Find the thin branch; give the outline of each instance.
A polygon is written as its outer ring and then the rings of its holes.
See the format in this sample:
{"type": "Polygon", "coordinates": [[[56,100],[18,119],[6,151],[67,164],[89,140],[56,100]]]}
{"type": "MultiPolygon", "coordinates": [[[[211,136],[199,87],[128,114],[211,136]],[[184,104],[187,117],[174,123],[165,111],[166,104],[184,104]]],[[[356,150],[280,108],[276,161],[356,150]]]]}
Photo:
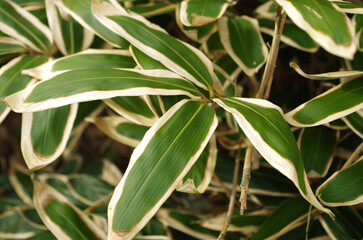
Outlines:
{"type": "Polygon", "coordinates": [[[239,201],[240,201],[241,205],[240,211],[240,215],[243,215],[245,210],[247,209],[247,201],[249,190],[249,183],[251,176],[252,155],[253,151],[253,147],[250,143],[249,145],[246,152],[244,163],[243,173],[240,188],[241,186],[241,193],[239,201]]]}
{"type": "Polygon", "coordinates": [[[241,145],[237,152],[237,155],[235,161],[235,165],[233,179],[233,186],[232,188],[230,200],[227,212],[225,221],[223,227],[217,240],[224,240],[226,235],[226,233],[230,224],[233,211],[235,202],[236,194],[236,188],[238,179],[238,175],[240,162],[240,158],[242,147],[241,145]]]}
{"type": "Polygon", "coordinates": [[[271,47],[269,55],[267,61],[261,84],[258,93],[256,94],[256,98],[262,98],[262,97],[266,99],[268,98],[271,87],[278,54],[279,50],[280,39],[282,34],[282,32],[286,17],[286,13],[284,12],[280,6],[277,6],[277,16],[275,24],[275,28],[271,47]]]}

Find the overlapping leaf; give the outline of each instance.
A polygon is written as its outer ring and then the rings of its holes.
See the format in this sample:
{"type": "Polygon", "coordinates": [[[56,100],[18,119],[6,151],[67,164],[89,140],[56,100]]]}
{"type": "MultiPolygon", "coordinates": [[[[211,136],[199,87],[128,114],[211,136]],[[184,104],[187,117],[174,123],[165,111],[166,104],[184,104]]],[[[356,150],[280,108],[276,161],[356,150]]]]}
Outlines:
{"type": "Polygon", "coordinates": [[[363,78],[362,77],[342,83],[307,102],[301,105],[285,115],[285,119],[292,125],[302,127],[315,126],[330,122],[350,114],[362,108],[363,106],[363,78]]]}
{"type": "Polygon", "coordinates": [[[333,4],[337,6],[339,10],[346,13],[357,14],[363,14],[363,8],[362,4],[359,4],[347,1],[339,0],[330,0],[333,4]]]}
{"type": "Polygon", "coordinates": [[[146,4],[135,4],[127,9],[138,14],[144,17],[151,17],[160,15],[175,11],[176,6],[175,4],[155,3],[150,3],[146,4]]]}
{"type": "Polygon", "coordinates": [[[160,118],[147,133],[132,155],[129,166],[119,185],[117,186],[108,208],[109,228],[108,232],[110,240],[119,238],[130,239],[139,231],[156,212],[173,191],[176,186],[179,182],[187,173],[202,152],[217,125],[217,121],[214,111],[207,105],[200,102],[184,100],[176,105],[160,118]],[[195,130],[197,126],[198,131],[195,130]]]}
{"type": "Polygon", "coordinates": [[[32,184],[30,175],[24,167],[18,164],[12,163],[11,166],[9,174],[9,180],[13,188],[21,200],[28,205],[31,206],[33,205],[32,196],[33,198],[33,184],[32,184]]]}
{"type": "Polygon", "coordinates": [[[26,47],[19,41],[12,38],[6,37],[0,37],[0,56],[14,53],[21,53],[26,52],[26,47]]]}
{"type": "Polygon", "coordinates": [[[356,112],[346,116],[343,119],[348,126],[359,136],[362,138],[363,138],[363,120],[362,113],[359,111],[356,112]]]}

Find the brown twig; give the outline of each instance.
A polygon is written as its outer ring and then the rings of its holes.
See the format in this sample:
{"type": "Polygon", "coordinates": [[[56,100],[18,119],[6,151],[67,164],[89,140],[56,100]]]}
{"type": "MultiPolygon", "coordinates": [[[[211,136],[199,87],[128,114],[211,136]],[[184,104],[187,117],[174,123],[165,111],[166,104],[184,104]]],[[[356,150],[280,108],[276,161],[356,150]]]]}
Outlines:
{"type": "Polygon", "coordinates": [[[237,152],[237,155],[235,161],[235,165],[233,179],[233,184],[231,193],[230,200],[226,216],[224,224],[222,229],[218,238],[218,240],[224,240],[225,238],[226,233],[230,224],[233,211],[235,202],[236,194],[236,187],[238,179],[238,175],[240,162],[240,158],[242,146],[241,145],[237,152]]]}
{"type": "Polygon", "coordinates": [[[253,151],[253,146],[250,144],[247,149],[245,157],[244,164],[243,173],[240,188],[241,186],[241,193],[239,201],[240,201],[241,205],[240,211],[240,215],[243,215],[245,210],[247,209],[247,201],[249,190],[249,183],[251,176],[252,155],[253,151]]]}

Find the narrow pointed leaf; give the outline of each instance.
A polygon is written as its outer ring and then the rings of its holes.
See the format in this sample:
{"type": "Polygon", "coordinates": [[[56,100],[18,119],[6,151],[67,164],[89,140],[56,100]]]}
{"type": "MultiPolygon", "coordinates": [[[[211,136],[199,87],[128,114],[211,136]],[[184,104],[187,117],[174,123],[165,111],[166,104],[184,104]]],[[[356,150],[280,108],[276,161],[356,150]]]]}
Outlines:
{"type": "Polygon", "coordinates": [[[8,107],[4,101],[0,101],[0,125],[3,122],[6,117],[10,112],[11,111],[9,107],[8,107]]]}
{"type": "Polygon", "coordinates": [[[330,206],[346,206],[358,204],[363,202],[363,187],[362,189],[363,181],[362,173],[363,169],[363,161],[360,160],[348,168],[341,170],[337,171],[318,188],[317,193],[319,198],[325,205],[330,206]]]}
{"type": "Polygon", "coordinates": [[[346,13],[357,14],[363,14],[363,5],[361,4],[353,3],[348,1],[338,0],[330,0],[333,4],[337,6],[339,10],[346,13]]]}
{"type": "Polygon", "coordinates": [[[329,90],[298,107],[285,115],[285,119],[292,125],[302,127],[315,126],[330,122],[350,114],[362,108],[363,106],[363,77],[348,81],[347,81],[329,90]]]}
{"type": "Polygon", "coordinates": [[[304,221],[301,221],[308,217],[307,216],[309,209],[309,204],[301,198],[290,198],[283,201],[275,210],[263,223],[258,230],[251,239],[255,240],[260,239],[275,239],[287,232],[300,225],[304,223],[304,221]]]}
{"type": "Polygon", "coordinates": [[[282,6],[284,10],[293,22],[307,33],[314,40],[321,45],[324,49],[333,54],[345,58],[352,59],[356,49],[354,41],[354,29],[350,20],[344,13],[337,11],[333,5],[327,0],[310,0],[308,6],[304,1],[296,0],[276,0],[277,3],[282,6]]]}
{"type": "Polygon", "coordinates": [[[57,60],[51,60],[37,67],[23,71],[23,73],[34,77],[38,79],[42,79],[48,78],[53,75],[57,74],[65,70],[85,69],[96,68],[134,68],[136,65],[130,54],[128,50],[113,50],[93,49],[89,49],[84,51],[71,55],[56,59],[57,60]]]}
{"type": "Polygon", "coordinates": [[[57,8],[53,0],[45,0],[46,7],[46,11],[50,29],[54,37],[54,40],[62,54],[67,55],[75,53],[85,49],[89,47],[92,42],[94,34],[85,29],[62,9],[57,8]]]}
{"type": "Polygon", "coordinates": [[[362,138],[363,138],[363,119],[362,114],[358,111],[347,116],[343,118],[343,119],[348,126],[359,136],[362,138]]]}
{"type": "Polygon", "coordinates": [[[167,3],[169,4],[161,3],[149,3],[145,4],[135,4],[127,9],[138,14],[146,18],[160,15],[175,11],[176,5],[174,4],[167,3]]]}
{"type": "Polygon", "coordinates": [[[3,66],[0,70],[0,98],[3,98],[24,89],[31,79],[31,77],[21,74],[22,70],[36,67],[37,66],[46,62],[49,59],[45,56],[33,55],[26,55],[15,58],[3,66]]]}
{"type": "Polygon", "coordinates": [[[25,44],[34,50],[40,52],[47,52],[51,48],[53,40],[50,31],[47,26],[42,23],[33,15],[18,5],[8,0],[0,1],[0,21],[1,31],[25,44]]]}
{"type": "Polygon", "coordinates": [[[317,127],[305,128],[302,132],[299,139],[300,145],[300,149],[306,172],[307,172],[309,177],[325,177],[333,160],[335,149],[338,142],[338,136],[337,132],[328,128],[321,126],[317,127]]]}
{"type": "Polygon", "coordinates": [[[143,98],[138,96],[130,96],[126,97],[117,97],[110,99],[105,99],[104,102],[112,109],[119,114],[123,116],[131,121],[136,123],[140,125],[151,126],[154,124],[157,118],[143,98]]]}
{"type": "Polygon", "coordinates": [[[224,47],[228,53],[232,58],[242,69],[247,75],[251,76],[260,69],[267,59],[268,51],[266,46],[259,31],[259,26],[257,20],[251,18],[246,16],[236,18],[229,17],[224,17],[219,20],[219,33],[221,41],[224,47]]]}
{"type": "Polygon", "coordinates": [[[59,8],[65,11],[69,14],[85,28],[94,33],[111,44],[117,47],[123,48],[127,48],[129,44],[126,40],[109,29],[99,22],[99,21],[94,15],[92,11],[92,0],[80,0],[76,1],[70,0],[56,0],[55,2],[59,8]]]}
{"type": "Polygon", "coordinates": [[[128,14],[124,9],[117,9],[112,5],[103,2],[100,4],[94,4],[95,14],[102,23],[125,38],[133,45],[142,51],[147,52],[149,56],[157,60],[168,68],[191,81],[198,86],[206,90],[211,90],[214,84],[213,82],[215,77],[212,68],[212,64],[206,56],[200,51],[186,43],[181,42],[168,34],[161,28],[140,17],[128,14]]]}
{"type": "Polygon", "coordinates": [[[363,76],[363,71],[343,71],[331,72],[319,74],[307,74],[304,72],[302,70],[295,62],[290,62],[290,67],[292,67],[297,73],[306,78],[314,80],[333,80],[343,78],[355,78],[363,76]]]}
{"type": "Polygon", "coordinates": [[[6,99],[11,109],[17,112],[32,111],[37,111],[66,105],[71,103],[110,98],[118,96],[140,96],[148,94],[165,95],[187,95],[194,98],[199,96],[199,92],[194,85],[176,75],[169,71],[163,70],[148,70],[108,69],[92,68],[90,69],[78,69],[64,72],[44,81],[42,81],[28,87],[24,90],[6,99]]]}
{"type": "Polygon", "coordinates": [[[52,233],[59,239],[82,239],[86,240],[97,239],[105,239],[106,237],[105,233],[94,223],[79,209],[67,200],[64,196],[60,194],[48,185],[38,182],[36,185],[34,193],[34,204],[43,222],[52,233]]]}
{"type": "Polygon", "coordinates": [[[121,237],[124,239],[131,239],[149,220],[156,212],[173,191],[178,183],[187,173],[199,156],[209,140],[217,125],[217,120],[214,111],[207,105],[200,102],[184,100],[177,104],[159,119],[146,134],[141,142],[132,154],[130,162],[125,174],[115,191],[108,208],[109,228],[108,232],[110,239],[117,239],[121,237]]]}
{"type": "Polygon", "coordinates": [[[57,159],[61,155],[65,148],[70,135],[77,112],[78,104],[72,104],[74,105],[37,112],[23,113],[22,123],[21,146],[24,159],[29,169],[37,169],[45,166],[57,159]]]}
{"type": "Polygon", "coordinates": [[[184,26],[202,26],[217,20],[223,15],[229,5],[229,1],[209,0],[185,0],[181,2],[180,9],[180,19],[184,26]]]}
{"type": "Polygon", "coordinates": [[[304,165],[294,137],[289,127],[283,118],[281,109],[277,106],[267,101],[258,99],[236,98],[225,98],[221,99],[213,99],[217,103],[227,111],[232,113],[243,131],[260,154],[275,168],[292,181],[299,190],[302,196],[314,206],[320,210],[329,213],[331,211],[325,208],[318,202],[313,193],[308,182],[306,174],[304,170],[304,165]]]}
{"type": "Polygon", "coordinates": [[[363,15],[359,14],[358,14],[353,17],[353,22],[355,26],[356,38],[356,44],[359,51],[362,52],[363,50],[363,33],[362,35],[363,29],[363,15]]]}
{"type": "Polygon", "coordinates": [[[148,55],[142,51],[135,47],[131,45],[130,50],[137,64],[140,68],[145,70],[158,69],[167,69],[165,66],[158,61],[152,58],[148,55]]]}
{"type": "Polygon", "coordinates": [[[276,18],[276,7],[275,3],[271,0],[269,0],[259,6],[255,11],[258,17],[266,18],[271,20],[275,20],[276,18]]]}
{"type": "MultiPolygon", "coordinates": [[[[298,27],[294,24],[293,23],[285,22],[281,37],[281,41],[295,48],[299,49],[303,51],[311,52],[315,52],[318,50],[318,46],[312,38],[304,31],[298,27]]],[[[275,35],[274,34],[274,28],[275,24],[273,20],[265,19],[258,19],[258,20],[260,27],[261,32],[265,33],[271,36],[275,35]]]]}
{"type": "Polygon", "coordinates": [[[15,53],[21,53],[26,52],[26,47],[19,41],[12,38],[6,37],[0,37],[0,56],[15,53]]]}
{"type": "Polygon", "coordinates": [[[187,174],[179,184],[176,188],[177,191],[189,193],[204,193],[207,188],[208,187],[213,175],[217,159],[217,150],[216,139],[214,134],[209,143],[187,174]]]}
{"type": "Polygon", "coordinates": [[[149,128],[145,126],[139,125],[129,121],[122,117],[112,116],[108,116],[110,117],[106,117],[91,119],[89,121],[93,122],[100,130],[113,139],[119,142],[132,147],[136,147],[140,142],[149,128]]]}
{"type": "Polygon", "coordinates": [[[34,189],[29,172],[30,171],[27,172],[25,168],[22,166],[18,164],[11,164],[9,176],[9,180],[13,188],[21,200],[28,205],[30,206],[34,205],[32,200],[33,196],[33,189],[34,189]]]}

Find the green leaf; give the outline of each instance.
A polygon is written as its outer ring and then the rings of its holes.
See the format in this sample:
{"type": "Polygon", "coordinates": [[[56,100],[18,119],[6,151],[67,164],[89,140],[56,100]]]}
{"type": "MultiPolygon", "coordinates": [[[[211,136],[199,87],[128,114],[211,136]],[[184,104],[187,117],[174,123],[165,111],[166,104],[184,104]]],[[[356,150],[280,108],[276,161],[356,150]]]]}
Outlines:
{"type": "Polygon", "coordinates": [[[58,239],[82,239],[86,240],[101,239],[106,239],[106,234],[79,209],[71,203],[62,195],[49,186],[43,183],[37,182],[35,183],[34,198],[34,204],[43,222],[46,226],[54,235],[58,239]]]}
{"type": "MultiPolygon", "coordinates": [[[[295,48],[299,49],[303,51],[311,52],[315,52],[318,50],[318,46],[312,38],[304,31],[299,28],[294,24],[289,22],[285,22],[284,25],[281,37],[281,41],[295,48]]],[[[275,24],[273,20],[265,19],[258,19],[258,20],[260,27],[261,32],[265,33],[271,36],[273,36],[274,32],[274,28],[275,24]]]]}
{"type": "Polygon", "coordinates": [[[359,136],[362,138],[363,138],[363,119],[362,115],[360,111],[357,111],[343,118],[343,119],[348,126],[359,136]]]}
{"type": "Polygon", "coordinates": [[[153,216],[163,203],[170,195],[180,181],[187,173],[199,156],[209,140],[217,125],[217,120],[214,111],[207,105],[200,102],[183,100],[172,108],[158,120],[146,134],[141,142],[132,154],[129,165],[124,176],[115,191],[108,208],[109,228],[108,232],[110,239],[116,239],[121,237],[125,239],[131,239],[149,220],[153,216]]]}
{"type": "Polygon", "coordinates": [[[0,100],[0,125],[3,122],[6,117],[10,112],[11,111],[9,107],[7,106],[5,102],[0,100]]]}
{"type": "Polygon", "coordinates": [[[24,90],[7,98],[6,100],[12,110],[17,112],[32,111],[37,111],[66,105],[71,103],[110,98],[118,96],[140,96],[148,94],[173,95],[186,95],[192,97],[199,96],[199,92],[194,85],[176,75],[171,72],[164,70],[144,70],[122,69],[110,69],[92,68],[90,69],[78,69],[64,72],[44,81],[42,81],[28,87],[24,90]]]}
{"type": "Polygon", "coordinates": [[[202,88],[211,92],[216,80],[213,71],[212,63],[209,60],[202,52],[186,43],[180,41],[166,33],[165,30],[150,22],[145,19],[129,14],[122,8],[115,9],[115,5],[110,5],[105,2],[102,2],[94,5],[95,14],[101,22],[111,29],[125,38],[133,45],[142,51],[147,52],[149,56],[157,60],[169,69],[193,82],[193,83],[202,88]]]}
{"type": "Polygon", "coordinates": [[[346,206],[358,204],[363,202],[363,187],[362,189],[363,182],[363,178],[362,174],[363,168],[363,161],[361,160],[345,169],[343,169],[336,172],[319,187],[317,191],[317,194],[319,198],[325,205],[330,206],[346,206]]]}
{"type": "Polygon", "coordinates": [[[100,37],[114,46],[122,48],[126,48],[130,45],[126,40],[109,29],[99,22],[99,21],[95,16],[92,11],[92,0],[79,0],[75,1],[71,0],[57,0],[56,3],[59,8],[66,12],[70,15],[77,21],[86,29],[92,32],[100,37]]]}
{"type": "Polygon", "coordinates": [[[210,0],[185,0],[181,2],[180,9],[180,19],[184,26],[202,26],[217,20],[223,15],[229,5],[230,1],[210,0]]]}
{"type": "Polygon", "coordinates": [[[53,40],[50,31],[47,26],[42,23],[33,15],[18,5],[8,0],[3,0],[5,1],[0,1],[0,22],[2,26],[1,31],[14,38],[36,51],[41,52],[48,52],[52,45],[53,40]]]}
{"type": "Polygon", "coordinates": [[[311,38],[321,45],[324,49],[333,54],[345,58],[352,59],[356,50],[354,39],[354,28],[348,17],[343,13],[336,10],[332,4],[327,0],[311,0],[307,2],[298,0],[276,0],[277,3],[283,7],[287,14],[294,23],[308,34],[309,34],[311,38]]]}
{"type": "Polygon", "coordinates": [[[287,232],[304,223],[304,221],[307,217],[309,209],[309,204],[301,198],[288,198],[279,204],[279,205],[274,211],[263,223],[258,230],[251,239],[255,240],[258,239],[275,239],[280,236],[287,232]]]}
{"type": "Polygon", "coordinates": [[[104,117],[99,118],[89,119],[88,120],[96,125],[100,130],[113,139],[119,142],[131,147],[135,147],[139,144],[146,132],[149,128],[148,127],[136,124],[122,117],[112,116],[104,117]]]}
{"type": "Polygon", "coordinates": [[[361,4],[353,3],[348,1],[338,0],[332,0],[331,2],[338,7],[339,10],[346,13],[357,14],[363,14],[363,5],[361,4]]]}
{"type": "Polygon", "coordinates": [[[0,37],[0,56],[10,54],[17,53],[21,53],[26,52],[26,47],[19,41],[12,38],[6,37],[0,37]]]}
{"type": "Polygon", "coordinates": [[[89,47],[93,40],[94,34],[85,29],[62,9],[56,7],[55,1],[51,0],[47,0],[45,1],[47,17],[49,24],[50,29],[54,37],[54,40],[62,54],[67,55],[75,53],[85,49],[89,47]]]}
{"type": "Polygon", "coordinates": [[[362,108],[363,104],[363,77],[344,82],[303,104],[285,115],[285,119],[292,125],[302,127],[315,126],[330,122],[350,114],[362,108]]]}
{"type": "Polygon", "coordinates": [[[282,110],[277,106],[267,101],[259,99],[243,98],[223,98],[213,100],[227,111],[232,113],[239,125],[256,149],[271,165],[292,181],[299,190],[302,196],[313,205],[320,210],[330,213],[330,210],[322,207],[315,197],[308,182],[306,174],[304,170],[304,165],[294,137],[288,125],[282,116],[282,110]]]}
{"type": "Polygon", "coordinates": [[[133,56],[135,61],[136,61],[138,66],[142,69],[146,70],[157,69],[163,69],[167,70],[167,68],[162,64],[158,61],[152,58],[148,55],[142,51],[135,47],[131,45],[130,48],[130,50],[133,56]]]}
{"type": "Polygon", "coordinates": [[[216,139],[214,135],[213,135],[209,143],[203,151],[196,162],[178,185],[176,188],[177,191],[189,193],[204,193],[208,186],[211,181],[214,172],[217,159],[217,150],[216,139]]]}
{"type": "Polygon", "coordinates": [[[266,46],[259,31],[259,26],[257,20],[246,16],[240,17],[223,17],[218,21],[219,27],[219,33],[221,41],[223,45],[227,52],[231,57],[242,69],[247,75],[251,76],[257,72],[267,60],[268,51],[266,46]]]}
{"type": "Polygon", "coordinates": [[[117,97],[110,99],[105,99],[104,102],[113,110],[131,121],[141,125],[151,126],[156,122],[157,118],[149,106],[142,97],[136,96],[130,96],[126,97],[117,97]]]}
{"type": "Polygon", "coordinates": [[[3,98],[24,89],[31,79],[31,77],[22,74],[22,70],[32,68],[44,63],[49,59],[45,56],[33,55],[24,55],[13,59],[2,67],[0,70],[0,98],[3,98]]]}
{"type": "Polygon", "coordinates": [[[358,14],[353,17],[353,23],[355,27],[356,37],[356,42],[358,50],[361,52],[363,51],[363,37],[362,33],[363,29],[363,15],[359,14],[358,14]]]}
{"type": "Polygon", "coordinates": [[[21,146],[24,159],[29,169],[35,170],[43,167],[49,164],[55,160],[61,155],[65,148],[70,135],[77,112],[78,104],[71,104],[73,105],[37,112],[23,113],[22,123],[21,146]]]}
{"type": "Polygon", "coordinates": [[[157,16],[171,12],[173,12],[175,9],[176,6],[177,5],[168,3],[169,4],[160,3],[156,3],[152,2],[154,3],[140,4],[134,5],[129,7],[128,10],[129,10],[138,14],[142,16],[147,18],[150,17],[157,16]]]}
{"type": "Polygon", "coordinates": [[[33,200],[32,202],[33,192],[33,185],[31,181],[31,178],[28,171],[22,165],[14,163],[12,163],[10,169],[9,176],[9,180],[12,186],[16,193],[23,202],[30,206],[33,206],[33,200]]]}
{"type": "Polygon", "coordinates": [[[299,141],[300,143],[300,149],[306,172],[307,172],[309,177],[325,177],[333,160],[335,149],[337,145],[338,141],[338,133],[335,131],[325,127],[320,126],[318,127],[306,128],[302,130],[299,141]]]}

